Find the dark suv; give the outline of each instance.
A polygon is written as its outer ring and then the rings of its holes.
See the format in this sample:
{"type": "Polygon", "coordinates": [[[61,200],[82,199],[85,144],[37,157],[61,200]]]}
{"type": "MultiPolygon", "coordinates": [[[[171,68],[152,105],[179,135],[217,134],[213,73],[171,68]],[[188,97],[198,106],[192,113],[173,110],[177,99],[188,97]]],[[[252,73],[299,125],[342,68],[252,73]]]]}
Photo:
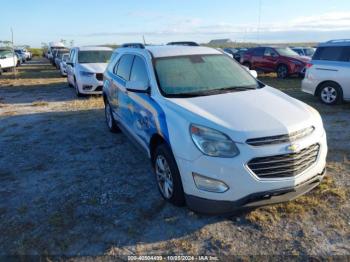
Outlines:
{"type": "Polygon", "coordinates": [[[242,57],[240,62],[251,69],[254,69],[258,71],[269,72],[276,72],[279,78],[286,78],[291,75],[304,75],[306,64],[311,60],[308,58],[299,56],[298,54],[289,48],[285,47],[256,47],[248,50],[242,57]]]}

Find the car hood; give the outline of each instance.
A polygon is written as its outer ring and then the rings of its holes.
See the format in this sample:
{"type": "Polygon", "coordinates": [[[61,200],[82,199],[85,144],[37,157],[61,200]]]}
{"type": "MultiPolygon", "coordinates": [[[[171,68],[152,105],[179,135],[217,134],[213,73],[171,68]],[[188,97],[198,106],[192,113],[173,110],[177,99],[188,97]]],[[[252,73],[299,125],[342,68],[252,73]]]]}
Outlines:
{"type": "Polygon", "coordinates": [[[81,70],[82,70],[94,73],[104,73],[105,70],[108,64],[106,63],[88,63],[84,64],[79,64],[80,71],[81,70]]]}
{"type": "Polygon", "coordinates": [[[312,125],[313,119],[313,114],[307,108],[305,104],[273,88],[267,86],[261,89],[237,92],[208,96],[189,98],[169,98],[166,105],[193,123],[203,125],[220,130],[231,136],[234,141],[243,143],[250,138],[254,138],[286,134],[312,125]]]}
{"type": "Polygon", "coordinates": [[[311,58],[306,56],[301,56],[297,55],[299,56],[284,56],[287,58],[297,60],[304,63],[307,63],[311,61],[311,58]]]}

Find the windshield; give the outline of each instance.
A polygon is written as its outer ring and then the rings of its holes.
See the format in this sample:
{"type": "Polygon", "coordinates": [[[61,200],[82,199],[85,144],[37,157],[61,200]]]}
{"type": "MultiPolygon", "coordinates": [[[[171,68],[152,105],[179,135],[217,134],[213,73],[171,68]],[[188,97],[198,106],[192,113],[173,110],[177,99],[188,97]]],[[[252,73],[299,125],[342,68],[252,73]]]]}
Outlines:
{"type": "Polygon", "coordinates": [[[315,49],[311,48],[305,48],[304,51],[306,56],[313,56],[314,52],[315,54],[315,49]]]}
{"type": "Polygon", "coordinates": [[[240,91],[243,89],[259,88],[258,82],[248,72],[226,55],[219,55],[199,55],[183,56],[160,58],[156,59],[155,64],[155,69],[158,77],[160,88],[165,96],[179,97],[184,96],[197,96],[214,94],[227,92],[240,91]]]}
{"type": "Polygon", "coordinates": [[[278,55],[285,56],[299,56],[299,54],[294,51],[290,48],[275,48],[275,50],[280,54],[278,55]]]}
{"type": "Polygon", "coordinates": [[[96,50],[98,51],[79,51],[78,58],[78,62],[81,63],[108,63],[112,54],[112,51],[100,51],[96,50]]]}

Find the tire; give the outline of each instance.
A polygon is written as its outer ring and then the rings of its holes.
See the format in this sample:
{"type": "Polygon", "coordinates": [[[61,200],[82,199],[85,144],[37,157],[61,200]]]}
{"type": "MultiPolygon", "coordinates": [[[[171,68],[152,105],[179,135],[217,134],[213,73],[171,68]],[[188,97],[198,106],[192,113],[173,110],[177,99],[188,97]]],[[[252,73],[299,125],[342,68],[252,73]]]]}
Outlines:
{"type": "Polygon", "coordinates": [[[337,84],[333,82],[326,82],[319,87],[318,96],[321,102],[328,105],[332,105],[339,104],[341,103],[343,99],[343,95],[341,87],[337,84]]]}
{"type": "Polygon", "coordinates": [[[3,71],[1,65],[0,68],[0,75],[2,75],[3,71]]]}
{"type": "Polygon", "coordinates": [[[287,78],[289,74],[288,69],[288,67],[287,66],[282,64],[283,65],[279,65],[277,68],[277,72],[276,70],[277,76],[278,78],[283,79],[287,78]]]}
{"type": "Polygon", "coordinates": [[[80,92],[78,88],[78,86],[75,78],[74,80],[74,84],[75,92],[77,96],[78,97],[82,97],[85,96],[81,93],[80,92]]]}
{"type": "Polygon", "coordinates": [[[157,146],[153,154],[152,160],[152,164],[156,178],[158,189],[163,198],[167,201],[176,206],[185,206],[185,200],[183,188],[180,174],[174,157],[171,150],[167,145],[163,143],[157,146]]]}
{"type": "Polygon", "coordinates": [[[105,118],[107,126],[110,131],[110,132],[115,133],[119,133],[120,131],[119,127],[117,125],[112,113],[112,110],[108,101],[105,101],[105,118]]]}

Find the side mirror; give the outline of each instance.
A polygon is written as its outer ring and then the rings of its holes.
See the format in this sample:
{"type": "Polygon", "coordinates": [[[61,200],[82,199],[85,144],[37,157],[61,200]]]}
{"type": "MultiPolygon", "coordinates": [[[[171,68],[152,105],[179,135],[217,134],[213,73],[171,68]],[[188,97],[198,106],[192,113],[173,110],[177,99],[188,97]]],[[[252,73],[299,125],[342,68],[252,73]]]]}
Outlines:
{"type": "Polygon", "coordinates": [[[148,93],[149,89],[149,84],[148,82],[140,81],[129,81],[127,82],[126,83],[126,88],[128,91],[135,92],[144,93],[148,93]]]}
{"type": "Polygon", "coordinates": [[[67,62],[66,64],[71,66],[74,67],[74,63],[70,62],[67,62]]]}
{"type": "Polygon", "coordinates": [[[258,76],[258,75],[256,70],[249,70],[249,73],[255,78],[259,77],[258,76]]]}

